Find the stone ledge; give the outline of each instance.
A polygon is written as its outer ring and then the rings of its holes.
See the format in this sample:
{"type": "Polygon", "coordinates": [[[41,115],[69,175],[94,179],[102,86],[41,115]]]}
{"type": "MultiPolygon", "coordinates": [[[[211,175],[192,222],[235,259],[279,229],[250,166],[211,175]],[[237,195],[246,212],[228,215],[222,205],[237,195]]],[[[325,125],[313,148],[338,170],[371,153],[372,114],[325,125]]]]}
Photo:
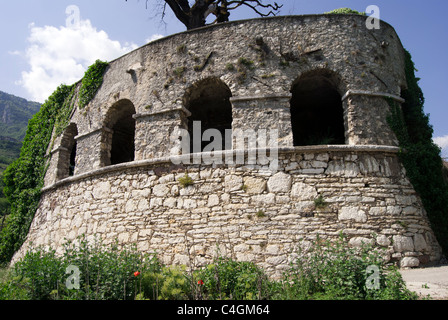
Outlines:
{"type": "MultiPolygon", "coordinates": [[[[241,155],[259,154],[276,153],[280,154],[301,153],[335,152],[367,152],[376,153],[380,152],[389,153],[398,153],[400,148],[392,146],[364,145],[320,145],[316,146],[285,147],[279,148],[266,148],[243,150],[228,150],[212,152],[205,152],[200,154],[202,158],[210,153],[215,157],[226,157],[241,155]]],[[[158,164],[181,163],[185,160],[193,159],[199,154],[188,154],[169,157],[165,157],[131,162],[105,167],[64,179],[42,189],[42,193],[52,190],[67,184],[91,177],[113,172],[142,167],[158,165],[158,164]]],[[[193,160],[191,166],[195,166],[193,160]]],[[[211,167],[214,165],[207,165],[211,167]]]]}
{"type": "Polygon", "coordinates": [[[288,101],[292,98],[292,94],[276,94],[272,95],[263,95],[245,96],[233,97],[229,98],[230,102],[250,101],[257,100],[288,100],[288,101]]]}
{"type": "Polygon", "coordinates": [[[156,111],[152,112],[144,113],[138,113],[133,115],[133,118],[136,119],[158,115],[163,114],[175,112],[184,112],[187,117],[191,116],[191,113],[184,107],[180,107],[182,108],[169,109],[156,111]]]}
{"type": "Polygon", "coordinates": [[[345,95],[341,98],[341,102],[345,100],[351,96],[356,95],[362,95],[376,97],[390,98],[404,104],[405,100],[404,99],[394,94],[387,93],[381,92],[375,92],[360,90],[348,90],[345,95]]]}

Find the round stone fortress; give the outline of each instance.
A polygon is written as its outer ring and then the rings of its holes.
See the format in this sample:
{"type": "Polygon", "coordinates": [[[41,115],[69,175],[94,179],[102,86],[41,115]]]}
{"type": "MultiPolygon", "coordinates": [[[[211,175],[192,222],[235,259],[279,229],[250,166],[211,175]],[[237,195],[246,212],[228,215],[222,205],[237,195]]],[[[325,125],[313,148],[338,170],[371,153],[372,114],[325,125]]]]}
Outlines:
{"type": "Polygon", "coordinates": [[[430,227],[425,211],[398,158],[398,142],[387,121],[390,108],[386,98],[402,103],[401,92],[406,86],[403,47],[394,29],[382,21],[379,29],[368,30],[365,17],[357,15],[308,15],[268,18],[226,23],[177,34],[155,41],[111,62],[104,75],[103,83],[93,100],[84,108],[75,107],[69,125],[48,150],[50,160],[40,203],[26,241],[13,260],[20,258],[32,246],[48,246],[61,252],[64,243],[83,235],[88,239],[100,238],[104,243],[135,244],[141,252],[156,252],[164,263],[202,266],[218,254],[256,263],[273,276],[279,276],[297,255],[299,246],[320,239],[335,239],[343,232],[354,247],[366,242],[386,249],[388,259],[406,268],[439,261],[441,250],[430,227]],[[202,146],[207,148],[206,129],[222,134],[222,141],[215,137],[213,142],[223,146],[223,151],[213,151],[214,163],[199,154],[185,154],[179,128],[190,134],[191,138],[202,138],[202,146]],[[257,145],[234,143],[242,132],[258,133],[257,145]]]}

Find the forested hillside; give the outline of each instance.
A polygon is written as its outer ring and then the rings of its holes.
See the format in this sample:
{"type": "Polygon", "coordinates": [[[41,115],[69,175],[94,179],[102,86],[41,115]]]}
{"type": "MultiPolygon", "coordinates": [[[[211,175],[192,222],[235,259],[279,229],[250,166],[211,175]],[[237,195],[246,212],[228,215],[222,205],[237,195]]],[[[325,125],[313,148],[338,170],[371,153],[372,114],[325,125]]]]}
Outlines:
{"type": "Polygon", "coordinates": [[[3,183],[2,174],[9,164],[19,157],[22,144],[27,128],[28,122],[32,117],[40,108],[40,104],[35,102],[31,102],[19,97],[5,93],[0,90],[0,230],[2,226],[3,218],[9,211],[9,205],[3,193],[3,183]]]}

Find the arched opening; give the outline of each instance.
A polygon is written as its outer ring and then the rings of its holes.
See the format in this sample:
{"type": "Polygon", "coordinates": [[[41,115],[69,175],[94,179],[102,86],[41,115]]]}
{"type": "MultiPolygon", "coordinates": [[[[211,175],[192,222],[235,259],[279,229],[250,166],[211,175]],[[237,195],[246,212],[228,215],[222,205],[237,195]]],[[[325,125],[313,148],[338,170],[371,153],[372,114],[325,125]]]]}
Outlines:
{"type": "Polygon", "coordinates": [[[75,174],[76,160],[77,144],[75,138],[78,134],[77,126],[75,123],[71,123],[65,130],[62,136],[61,141],[59,156],[59,161],[57,171],[57,175],[59,180],[64,179],[75,174]]]}
{"type": "Polygon", "coordinates": [[[339,82],[337,77],[331,72],[327,70],[320,70],[318,71],[308,72],[295,81],[291,90],[292,95],[291,102],[291,117],[294,142],[294,146],[318,145],[337,144],[345,144],[345,133],[342,102],[337,87],[339,82]]]}
{"type": "Polygon", "coordinates": [[[135,147],[135,120],[133,116],[135,113],[135,108],[131,101],[127,100],[121,100],[113,105],[109,111],[106,120],[105,127],[106,127],[112,130],[112,136],[109,142],[108,148],[110,153],[110,165],[114,165],[134,161],[135,147]]]}
{"type": "Polygon", "coordinates": [[[222,81],[216,78],[208,78],[198,82],[188,89],[184,99],[184,106],[190,111],[191,115],[188,119],[188,131],[190,135],[190,150],[194,151],[193,148],[193,140],[201,141],[201,152],[205,147],[213,142],[217,147],[213,150],[223,150],[232,148],[230,144],[226,146],[225,139],[225,133],[226,129],[232,129],[232,107],[230,100],[232,95],[228,86],[222,81]],[[220,134],[221,141],[215,141],[215,136],[206,141],[202,141],[203,133],[209,129],[216,129],[220,134]],[[194,136],[199,127],[197,122],[200,122],[200,137],[194,136]],[[196,130],[194,128],[196,121],[196,130]]]}

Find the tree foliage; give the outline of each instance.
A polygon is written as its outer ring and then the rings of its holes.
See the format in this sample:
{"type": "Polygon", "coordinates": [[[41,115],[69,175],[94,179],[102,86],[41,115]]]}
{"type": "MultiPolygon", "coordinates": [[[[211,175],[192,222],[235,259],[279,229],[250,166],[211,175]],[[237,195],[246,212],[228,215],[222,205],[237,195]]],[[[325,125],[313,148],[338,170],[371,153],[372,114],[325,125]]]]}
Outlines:
{"type": "MultiPolygon", "coordinates": [[[[206,18],[212,13],[216,18],[214,22],[219,23],[229,21],[230,11],[234,10],[240,7],[248,7],[261,17],[275,16],[283,6],[276,3],[263,3],[263,0],[197,0],[193,1],[183,0],[164,0],[162,12],[162,20],[165,15],[167,6],[172,10],[178,20],[182,22],[186,26],[187,30],[195,29],[206,25],[206,18]]],[[[151,1],[147,0],[146,5],[151,1]]]]}

